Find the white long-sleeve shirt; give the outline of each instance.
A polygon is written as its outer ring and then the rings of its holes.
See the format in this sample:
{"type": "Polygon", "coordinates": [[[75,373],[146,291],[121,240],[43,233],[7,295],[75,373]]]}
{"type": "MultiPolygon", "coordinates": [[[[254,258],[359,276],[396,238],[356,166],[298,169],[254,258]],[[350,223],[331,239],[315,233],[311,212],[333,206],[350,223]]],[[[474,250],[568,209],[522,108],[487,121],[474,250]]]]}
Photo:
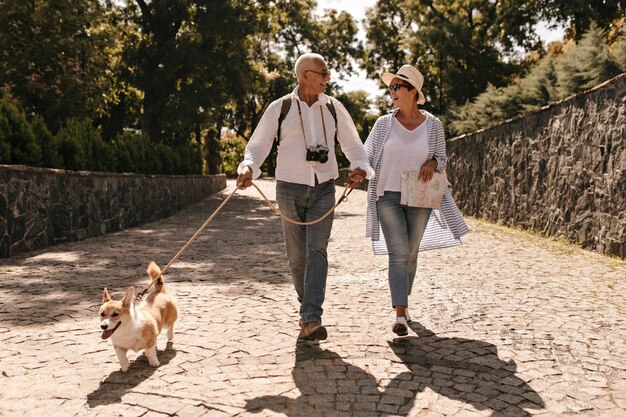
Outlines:
{"type": "MultiPolygon", "coordinates": [[[[331,98],[324,94],[320,94],[317,101],[310,107],[298,97],[298,86],[292,93],[291,107],[281,126],[281,136],[278,148],[276,171],[276,179],[288,182],[314,186],[316,176],[319,183],[337,178],[339,174],[335,151],[335,121],[326,104],[331,98]],[[306,160],[306,148],[322,144],[329,148],[327,163],[306,160]],[[325,126],[326,140],[324,134],[323,126],[325,126]],[[298,103],[300,108],[301,116],[299,112],[298,103]]],[[[282,98],[271,103],[266,110],[246,146],[244,161],[240,163],[237,172],[241,173],[244,167],[249,166],[252,170],[254,179],[261,175],[260,167],[268,156],[277,133],[278,123],[282,102],[282,98]]],[[[361,168],[366,172],[366,178],[371,178],[375,173],[367,161],[367,156],[352,119],[344,106],[338,100],[333,100],[337,118],[337,139],[344,154],[350,162],[350,169],[361,168]]]]}

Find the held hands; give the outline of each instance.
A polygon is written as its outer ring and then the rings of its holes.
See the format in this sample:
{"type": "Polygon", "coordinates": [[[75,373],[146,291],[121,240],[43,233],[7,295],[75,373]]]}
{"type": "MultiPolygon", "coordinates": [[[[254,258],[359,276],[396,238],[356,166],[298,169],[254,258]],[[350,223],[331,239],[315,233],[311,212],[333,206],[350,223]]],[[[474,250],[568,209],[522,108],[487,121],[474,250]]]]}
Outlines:
{"type": "Polygon", "coordinates": [[[238,175],[236,183],[238,188],[243,190],[251,186],[252,184],[252,176],[253,174],[251,168],[246,166],[241,174],[238,175]]]}
{"type": "Polygon", "coordinates": [[[353,188],[357,187],[362,183],[366,176],[366,172],[363,169],[359,168],[355,168],[355,169],[348,172],[348,183],[347,185],[349,188],[353,188]]]}
{"type": "Polygon", "coordinates": [[[433,176],[434,171],[436,170],[438,165],[436,160],[430,160],[426,162],[421,166],[421,167],[419,175],[419,179],[421,179],[421,181],[425,183],[431,180],[433,176]]]}

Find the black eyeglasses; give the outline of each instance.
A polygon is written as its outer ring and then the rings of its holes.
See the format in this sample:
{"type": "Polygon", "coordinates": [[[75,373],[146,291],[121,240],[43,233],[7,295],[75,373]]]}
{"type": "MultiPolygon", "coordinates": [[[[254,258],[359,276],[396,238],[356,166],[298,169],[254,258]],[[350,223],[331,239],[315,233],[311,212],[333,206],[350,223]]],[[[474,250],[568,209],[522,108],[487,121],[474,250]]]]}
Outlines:
{"type": "Polygon", "coordinates": [[[405,87],[408,91],[411,87],[411,86],[405,84],[399,83],[395,83],[397,84],[391,85],[390,84],[389,89],[394,91],[395,92],[399,91],[401,87],[405,87]]]}
{"type": "Polygon", "coordinates": [[[329,74],[330,76],[330,72],[325,70],[321,72],[320,72],[313,70],[305,70],[305,72],[313,72],[319,75],[323,78],[326,78],[329,74]]]}

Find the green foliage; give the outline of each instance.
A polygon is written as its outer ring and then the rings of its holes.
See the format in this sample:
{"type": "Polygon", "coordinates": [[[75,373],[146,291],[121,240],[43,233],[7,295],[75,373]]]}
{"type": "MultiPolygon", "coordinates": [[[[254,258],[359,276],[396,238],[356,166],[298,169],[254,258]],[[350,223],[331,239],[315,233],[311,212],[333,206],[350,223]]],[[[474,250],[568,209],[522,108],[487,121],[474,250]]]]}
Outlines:
{"type": "Polygon", "coordinates": [[[133,172],[149,174],[159,172],[158,166],[152,153],[154,148],[147,136],[138,132],[126,131],[118,135],[113,142],[113,146],[117,161],[116,170],[119,172],[133,172]]]}
{"type": "Polygon", "coordinates": [[[616,43],[613,53],[614,60],[619,67],[622,72],[626,72],[626,24],[623,23],[620,33],[619,39],[616,43]]]}
{"type": "Polygon", "coordinates": [[[584,34],[580,42],[576,45],[571,45],[571,50],[566,53],[558,63],[557,68],[557,98],[563,98],[567,96],[590,88],[620,73],[619,67],[611,58],[606,40],[606,32],[600,29],[596,26],[592,25],[589,31],[584,34]]]}
{"type": "Polygon", "coordinates": [[[541,13],[541,17],[548,21],[567,23],[567,33],[569,38],[573,38],[577,41],[592,27],[593,22],[601,28],[608,29],[614,21],[624,16],[624,4],[622,0],[604,0],[600,1],[578,0],[538,0],[539,9],[541,13]]]}
{"type": "Polygon", "coordinates": [[[221,149],[220,153],[222,159],[221,172],[229,174],[233,174],[236,173],[238,165],[243,159],[246,145],[246,141],[231,132],[226,132],[221,139],[221,149]]]}
{"type": "Polygon", "coordinates": [[[0,6],[0,74],[0,86],[12,97],[18,101],[27,114],[39,114],[44,118],[48,127],[55,131],[69,118],[93,118],[96,113],[101,112],[106,91],[110,88],[111,78],[106,75],[111,63],[108,46],[114,38],[114,32],[103,30],[107,23],[107,15],[102,3],[85,0],[65,1],[36,1],[27,2],[7,1],[0,6]]]}
{"type": "Polygon", "coordinates": [[[456,135],[473,131],[495,124],[529,110],[534,110],[558,100],[593,87],[620,73],[619,65],[612,58],[607,44],[605,31],[592,26],[578,44],[571,42],[567,45],[562,55],[549,55],[543,58],[531,69],[525,77],[517,79],[509,86],[498,88],[490,85],[485,92],[479,95],[472,101],[455,109],[450,126],[451,133],[456,135]]]}
{"type": "Polygon", "coordinates": [[[115,170],[114,155],[110,146],[105,143],[100,134],[92,125],[89,121],[68,120],[61,128],[55,137],[59,147],[59,151],[64,162],[64,168],[72,170],[107,171],[115,170]]]}
{"type": "Polygon", "coordinates": [[[357,90],[346,93],[340,93],[335,96],[346,108],[348,112],[351,116],[359,135],[363,142],[364,142],[367,137],[377,118],[370,110],[371,103],[365,90],[357,90]]]}
{"type": "Polygon", "coordinates": [[[411,64],[417,67],[425,77],[424,90],[427,100],[425,108],[442,116],[457,104],[463,103],[484,91],[489,83],[500,88],[522,69],[515,60],[516,47],[531,48],[538,40],[532,28],[537,21],[536,1],[527,1],[523,6],[513,1],[480,1],[439,0],[428,2],[417,0],[384,0],[377,2],[368,17],[367,26],[366,61],[364,65],[370,78],[379,81],[382,71],[396,71],[404,64],[411,64]]]}
{"type": "Polygon", "coordinates": [[[117,164],[117,172],[134,172],[148,174],[197,175],[202,173],[202,158],[197,145],[191,143],[174,147],[161,144],[154,145],[145,134],[139,132],[125,131],[116,137],[113,143],[113,147],[117,164]]]}
{"type": "Polygon", "coordinates": [[[0,98],[0,163],[5,164],[26,164],[36,166],[40,166],[42,161],[41,146],[37,141],[31,127],[24,114],[14,105],[4,98],[0,98]]]}
{"type": "Polygon", "coordinates": [[[63,168],[63,161],[58,148],[58,142],[56,141],[46,125],[42,117],[36,114],[31,121],[31,127],[36,140],[41,148],[42,154],[42,166],[50,168],[63,168]]]}
{"type": "Polygon", "coordinates": [[[381,69],[399,69],[402,64],[412,61],[408,56],[413,33],[410,27],[411,19],[408,15],[409,11],[404,0],[382,0],[377,2],[373,8],[369,10],[368,17],[365,22],[366,38],[365,58],[363,63],[368,76],[378,81],[381,69]]]}
{"type": "Polygon", "coordinates": [[[179,175],[198,175],[202,173],[202,154],[199,144],[192,142],[187,142],[187,143],[179,145],[173,149],[173,150],[178,157],[178,165],[173,173],[179,175]]]}
{"type": "Polygon", "coordinates": [[[23,113],[5,99],[0,99],[0,164],[22,164],[72,170],[135,172],[150,174],[168,174],[185,175],[202,174],[202,156],[198,144],[190,142],[174,146],[162,144],[154,145],[144,134],[128,131],[121,134],[112,142],[104,141],[99,132],[89,121],[68,120],[55,136],[51,134],[41,116],[35,116],[29,124],[23,113]]]}

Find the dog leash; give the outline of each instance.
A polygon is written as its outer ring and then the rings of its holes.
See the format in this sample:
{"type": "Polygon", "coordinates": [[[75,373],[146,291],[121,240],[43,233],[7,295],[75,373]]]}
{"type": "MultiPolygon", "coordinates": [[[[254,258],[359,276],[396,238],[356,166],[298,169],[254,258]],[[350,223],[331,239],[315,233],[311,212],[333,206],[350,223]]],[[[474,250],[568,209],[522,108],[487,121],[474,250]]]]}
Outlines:
{"type": "MultiPolygon", "coordinates": [[[[211,215],[161,271],[151,282],[146,288],[135,296],[136,301],[140,301],[146,293],[170,267],[188,247],[202,232],[211,222],[221,210],[240,188],[236,187],[235,188],[211,215]]],[[[293,220],[282,213],[279,208],[274,205],[254,182],[251,183],[261,195],[271,209],[283,219],[291,223],[299,225],[312,225],[322,221],[332,213],[342,202],[347,200],[348,195],[352,192],[353,188],[347,187],[347,184],[341,196],[335,204],[321,217],[312,221],[304,222],[293,220]]]]}
{"type": "Polygon", "coordinates": [[[323,216],[317,219],[311,221],[305,222],[294,220],[288,217],[281,212],[280,209],[273,204],[260,189],[256,184],[252,183],[252,184],[262,196],[270,208],[277,214],[285,220],[291,223],[298,225],[310,225],[315,224],[322,221],[332,213],[342,202],[346,200],[348,195],[352,192],[353,188],[346,187],[343,193],[334,206],[329,209],[323,216]]]}

